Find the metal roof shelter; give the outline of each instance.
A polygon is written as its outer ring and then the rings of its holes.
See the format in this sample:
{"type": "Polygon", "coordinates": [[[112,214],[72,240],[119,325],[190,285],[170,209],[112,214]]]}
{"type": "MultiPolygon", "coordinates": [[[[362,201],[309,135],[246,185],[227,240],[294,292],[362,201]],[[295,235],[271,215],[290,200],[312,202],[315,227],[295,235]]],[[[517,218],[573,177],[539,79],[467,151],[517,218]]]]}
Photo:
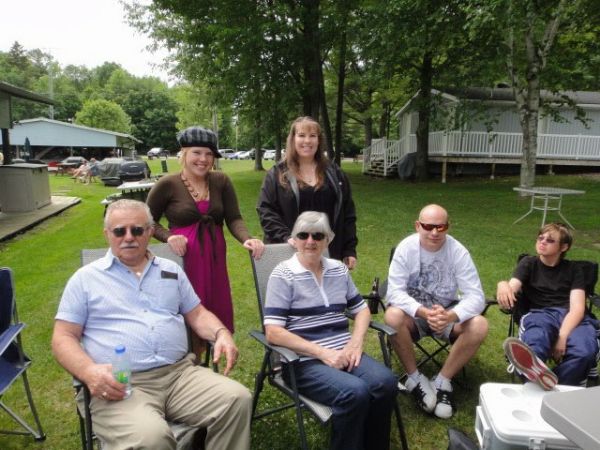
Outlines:
{"type": "Polygon", "coordinates": [[[129,134],[95,128],[44,118],[35,118],[15,122],[10,132],[10,142],[15,143],[22,143],[28,138],[31,146],[36,148],[36,158],[42,158],[44,152],[56,147],[96,149],[133,149],[135,144],[143,142],[129,134]]]}
{"type": "Polygon", "coordinates": [[[54,101],[46,97],[0,81],[0,125],[2,141],[2,149],[5,156],[5,163],[10,163],[11,156],[10,149],[10,145],[9,130],[12,124],[12,110],[11,106],[13,97],[20,98],[50,105],[54,105],[54,101]]]}

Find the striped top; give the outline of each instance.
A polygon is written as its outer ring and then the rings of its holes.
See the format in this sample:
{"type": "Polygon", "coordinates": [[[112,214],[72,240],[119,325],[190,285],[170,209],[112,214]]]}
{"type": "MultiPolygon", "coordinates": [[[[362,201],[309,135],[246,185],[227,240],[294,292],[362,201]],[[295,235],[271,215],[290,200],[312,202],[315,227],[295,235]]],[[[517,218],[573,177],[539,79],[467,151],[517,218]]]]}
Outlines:
{"type": "MultiPolygon", "coordinates": [[[[322,257],[323,274],[321,286],[312,272],[302,266],[295,254],[293,257],[281,263],[273,270],[267,285],[264,313],[264,324],[280,326],[303,338],[326,348],[335,349],[342,349],[350,339],[349,325],[345,312],[353,316],[366,307],[365,303],[354,284],[347,268],[342,262],[322,257]]],[[[302,360],[311,359],[303,356],[302,360]]]]}

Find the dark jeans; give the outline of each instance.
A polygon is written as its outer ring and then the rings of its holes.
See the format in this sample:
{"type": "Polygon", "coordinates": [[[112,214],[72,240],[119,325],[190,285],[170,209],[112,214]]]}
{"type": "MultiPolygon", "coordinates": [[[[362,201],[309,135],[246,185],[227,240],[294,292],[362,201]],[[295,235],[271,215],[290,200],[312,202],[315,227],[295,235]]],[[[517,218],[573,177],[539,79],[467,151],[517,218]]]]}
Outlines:
{"type": "MultiPolygon", "coordinates": [[[[333,411],[330,449],[349,450],[388,450],[390,446],[390,428],[391,416],[397,392],[397,378],[387,367],[363,353],[359,366],[348,372],[332,368],[318,360],[303,361],[297,365],[296,379],[299,392],[312,399],[331,407],[333,411]]],[[[289,383],[289,374],[284,365],[283,378],[289,383]]]]}
{"type": "MultiPolygon", "coordinates": [[[[578,386],[585,381],[590,370],[596,363],[596,355],[598,351],[598,345],[596,335],[596,321],[586,315],[574,330],[570,334],[567,339],[566,351],[562,360],[553,370],[557,376],[559,384],[578,386]]],[[[549,307],[541,309],[533,309],[521,319],[519,334],[520,339],[531,347],[538,357],[544,361],[548,361],[551,357],[554,344],[557,340],[560,327],[568,311],[567,309],[558,307],[549,307]]]]}

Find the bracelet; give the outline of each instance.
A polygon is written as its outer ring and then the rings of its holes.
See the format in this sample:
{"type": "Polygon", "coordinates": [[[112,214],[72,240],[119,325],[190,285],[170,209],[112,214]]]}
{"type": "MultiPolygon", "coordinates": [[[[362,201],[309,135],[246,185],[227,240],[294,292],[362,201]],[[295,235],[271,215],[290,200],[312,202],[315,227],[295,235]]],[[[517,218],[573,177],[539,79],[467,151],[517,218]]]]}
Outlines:
{"type": "Polygon", "coordinates": [[[218,334],[223,330],[227,330],[227,327],[223,326],[221,327],[219,327],[215,332],[215,342],[218,338],[218,334]]]}

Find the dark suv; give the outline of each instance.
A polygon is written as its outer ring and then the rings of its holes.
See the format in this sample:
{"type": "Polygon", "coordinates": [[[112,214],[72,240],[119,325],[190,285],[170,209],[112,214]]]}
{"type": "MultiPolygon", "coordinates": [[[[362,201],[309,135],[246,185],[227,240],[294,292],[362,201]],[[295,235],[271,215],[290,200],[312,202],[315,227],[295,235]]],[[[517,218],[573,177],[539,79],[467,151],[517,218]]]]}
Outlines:
{"type": "Polygon", "coordinates": [[[117,186],[128,181],[138,181],[150,177],[151,173],[150,169],[146,161],[140,160],[135,160],[119,158],[107,158],[99,164],[100,179],[107,186],[117,186]]]}
{"type": "Polygon", "coordinates": [[[138,181],[150,177],[151,171],[146,161],[140,160],[126,160],[121,163],[119,170],[119,175],[121,182],[134,181],[138,181]]]}

